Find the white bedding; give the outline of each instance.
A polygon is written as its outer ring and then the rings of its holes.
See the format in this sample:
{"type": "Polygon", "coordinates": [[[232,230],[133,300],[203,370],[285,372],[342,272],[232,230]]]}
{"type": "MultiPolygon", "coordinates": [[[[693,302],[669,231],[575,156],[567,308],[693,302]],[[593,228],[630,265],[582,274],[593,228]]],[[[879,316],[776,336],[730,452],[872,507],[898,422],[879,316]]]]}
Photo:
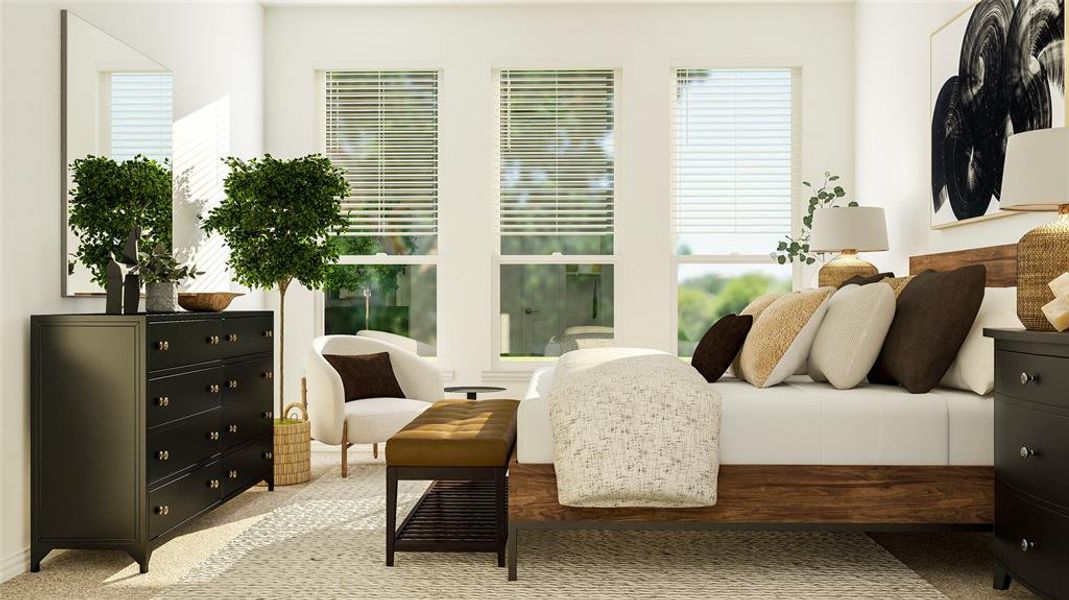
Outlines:
{"type": "MultiPolygon", "coordinates": [[[[729,377],[710,385],[720,393],[722,406],[720,445],[720,464],[939,465],[993,465],[993,398],[961,391],[938,388],[927,394],[910,394],[898,387],[867,385],[850,390],[840,390],[810,381],[807,377],[794,377],[784,384],[763,390],[729,377]]],[[[553,442],[546,397],[553,380],[553,368],[537,370],[518,411],[517,456],[520,463],[553,463],[553,442]]]]}

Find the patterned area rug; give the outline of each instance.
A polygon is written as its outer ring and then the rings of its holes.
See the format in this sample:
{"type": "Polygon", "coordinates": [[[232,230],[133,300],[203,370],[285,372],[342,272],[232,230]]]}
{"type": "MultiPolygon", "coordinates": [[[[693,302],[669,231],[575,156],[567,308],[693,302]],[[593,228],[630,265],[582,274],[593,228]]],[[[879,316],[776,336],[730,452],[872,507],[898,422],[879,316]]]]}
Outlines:
{"type": "MultiPolygon", "coordinates": [[[[398,553],[395,568],[384,567],[384,467],[377,465],[353,467],[347,480],[334,469],[230,542],[227,546],[190,571],[182,582],[166,590],[159,598],[358,598],[379,599],[447,598],[468,599],[570,597],[574,599],[613,599],[624,597],[690,599],[803,599],[812,598],[933,599],[945,597],[863,533],[781,532],[645,532],[547,531],[525,532],[520,543],[519,581],[510,583],[492,554],[398,553]]],[[[425,488],[420,482],[403,482],[399,492],[402,516],[425,488]]]]}

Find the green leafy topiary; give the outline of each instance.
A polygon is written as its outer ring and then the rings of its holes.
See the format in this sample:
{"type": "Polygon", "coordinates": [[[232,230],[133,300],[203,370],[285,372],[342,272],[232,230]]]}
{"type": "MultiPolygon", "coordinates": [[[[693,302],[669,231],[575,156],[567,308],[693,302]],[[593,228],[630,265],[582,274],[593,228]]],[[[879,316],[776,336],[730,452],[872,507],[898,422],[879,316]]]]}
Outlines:
{"type": "Polygon", "coordinates": [[[172,242],[172,174],[168,164],[162,164],[140,155],[120,163],[110,158],[90,155],[72,162],[73,181],[68,208],[68,224],[78,237],[80,244],[72,257],[90,270],[94,282],[103,287],[106,283],[106,268],[113,255],[121,255],[129,232],[135,226],[155,232],[154,242],[170,250],[172,242]]]}
{"type": "MultiPolygon", "coordinates": [[[[348,195],[349,187],[342,170],[336,167],[325,156],[313,155],[287,160],[266,156],[245,161],[234,156],[223,160],[231,170],[224,183],[225,199],[208,213],[202,224],[203,231],[222,235],[230,248],[229,266],[238,282],[251,288],[277,288],[280,294],[280,347],[284,349],[285,323],[285,292],[295,279],[308,288],[316,289],[324,284],[331,266],[340,256],[332,237],[347,230],[347,220],[340,214],[341,200],[348,195]]],[[[283,399],[284,371],[280,375],[280,404],[283,399]]],[[[280,371],[284,366],[284,351],[280,357],[280,371]]]]}
{"type": "MultiPolygon", "coordinates": [[[[833,183],[838,180],[839,176],[825,170],[824,174],[824,181],[820,188],[814,188],[810,182],[802,181],[803,185],[810,189],[812,194],[808,201],[807,212],[802,221],[802,231],[798,237],[786,236],[784,241],[778,242],[776,251],[771,254],[779,264],[784,264],[797,261],[805,264],[811,265],[819,260],[823,260],[823,253],[810,252],[810,237],[814,214],[817,209],[838,206],[839,201],[846,196],[845,189],[833,183]]],[[[847,206],[854,207],[858,206],[857,201],[849,201],[847,206]]]]}

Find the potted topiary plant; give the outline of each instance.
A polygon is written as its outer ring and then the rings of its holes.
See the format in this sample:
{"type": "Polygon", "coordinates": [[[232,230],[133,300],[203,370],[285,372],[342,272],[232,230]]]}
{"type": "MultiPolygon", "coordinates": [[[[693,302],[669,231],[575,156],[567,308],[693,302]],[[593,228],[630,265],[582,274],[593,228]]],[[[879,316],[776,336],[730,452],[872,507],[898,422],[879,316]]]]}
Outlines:
{"type": "MultiPolygon", "coordinates": [[[[811,265],[824,259],[824,253],[810,252],[810,239],[813,217],[816,210],[822,208],[839,206],[841,199],[845,198],[846,192],[841,186],[834,183],[841,178],[828,171],[823,171],[824,181],[820,188],[816,188],[808,181],[802,181],[803,185],[807,187],[812,195],[808,200],[807,213],[802,219],[801,233],[796,237],[787,235],[783,241],[778,242],[776,251],[771,254],[780,265],[795,261],[807,265],[811,265]]],[[[852,207],[858,206],[857,201],[849,201],[846,205],[852,207]]]]}
{"type": "Polygon", "coordinates": [[[284,407],[285,294],[294,280],[313,290],[321,287],[331,267],[339,258],[338,247],[331,239],[347,229],[348,222],[341,214],[341,200],[348,195],[349,187],[342,171],[320,154],[285,160],[266,155],[249,160],[232,157],[223,160],[231,170],[224,183],[225,199],[207,215],[202,224],[204,232],[221,234],[231,249],[228,265],[238,283],[250,287],[278,290],[280,298],[280,342],[279,407],[284,407]]]}
{"type": "Polygon", "coordinates": [[[180,265],[168,247],[162,242],[154,241],[152,234],[144,234],[138,249],[136,271],[145,285],[145,311],[151,313],[178,312],[178,300],[177,285],[187,279],[191,279],[203,273],[197,271],[195,265],[191,264],[180,265]]]}
{"type": "Polygon", "coordinates": [[[76,263],[80,263],[90,271],[93,281],[103,287],[107,284],[107,265],[113,256],[121,256],[129,233],[135,227],[155,232],[153,241],[170,250],[172,242],[172,173],[167,163],[159,163],[140,155],[128,160],[119,162],[111,158],[91,155],[72,162],[73,183],[68,204],[68,225],[79,238],[79,247],[72,255],[68,268],[73,271],[76,263]]]}

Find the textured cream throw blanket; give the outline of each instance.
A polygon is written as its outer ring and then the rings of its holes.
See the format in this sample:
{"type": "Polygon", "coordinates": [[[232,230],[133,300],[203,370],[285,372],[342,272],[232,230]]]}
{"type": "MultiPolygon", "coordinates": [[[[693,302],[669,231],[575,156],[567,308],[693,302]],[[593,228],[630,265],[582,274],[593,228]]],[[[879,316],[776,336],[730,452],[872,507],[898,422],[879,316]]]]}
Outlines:
{"type": "Polygon", "coordinates": [[[552,428],[559,503],[571,507],[694,507],[715,505],[719,464],[720,397],[697,371],[676,357],[655,351],[621,348],[600,348],[566,353],[558,363],[548,401],[552,428]]]}

